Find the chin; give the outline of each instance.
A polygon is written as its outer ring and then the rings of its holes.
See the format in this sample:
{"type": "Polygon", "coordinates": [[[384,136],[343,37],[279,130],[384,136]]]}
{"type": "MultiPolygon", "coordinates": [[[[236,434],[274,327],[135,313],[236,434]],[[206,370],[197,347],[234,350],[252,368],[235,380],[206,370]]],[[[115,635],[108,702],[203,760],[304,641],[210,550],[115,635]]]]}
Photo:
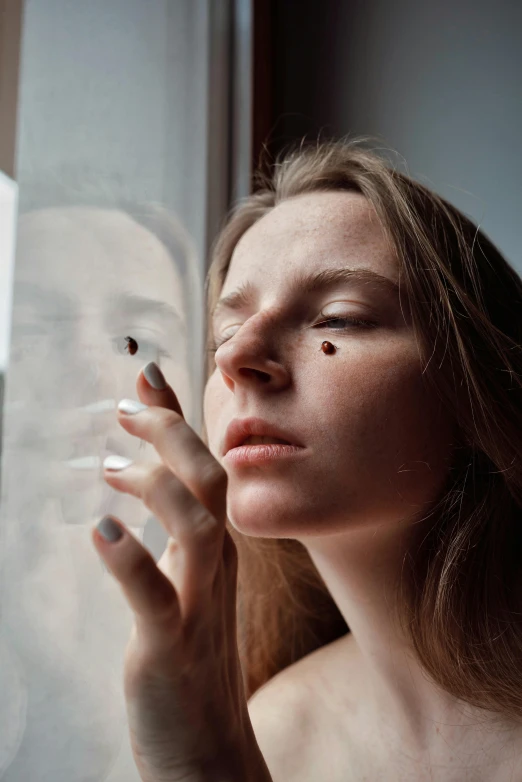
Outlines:
{"type": "Polygon", "coordinates": [[[231,526],[239,533],[248,537],[265,538],[291,538],[298,537],[302,532],[302,519],[299,520],[299,526],[293,524],[287,513],[279,515],[272,513],[270,517],[265,513],[252,512],[252,507],[245,512],[240,511],[229,504],[227,508],[227,519],[231,526]]]}
{"type": "Polygon", "coordinates": [[[267,539],[268,538],[272,539],[293,537],[287,534],[282,533],[280,529],[274,529],[266,527],[266,525],[243,525],[234,523],[229,519],[230,524],[237,532],[246,537],[261,538],[267,539]]]}

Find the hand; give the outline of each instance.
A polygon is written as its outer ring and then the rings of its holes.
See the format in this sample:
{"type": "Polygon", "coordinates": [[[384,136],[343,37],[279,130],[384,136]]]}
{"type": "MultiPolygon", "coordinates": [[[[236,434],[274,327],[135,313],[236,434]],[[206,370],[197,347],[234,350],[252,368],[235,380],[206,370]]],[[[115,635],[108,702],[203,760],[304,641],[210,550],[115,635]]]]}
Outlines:
{"type": "Polygon", "coordinates": [[[96,549],[120,585],[134,615],[134,624],[125,654],[124,687],[133,755],[143,782],[181,782],[271,780],[257,744],[249,718],[238,653],[236,627],[237,550],[226,526],[227,474],[186,421],[172,388],[154,391],[141,371],[136,384],[140,400],[149,407],[136,414],[118,413],[119,422],[127,432],[154,445],[163,463],[136,462],[119,471],[105,471],[105,479],[114,489],[139,497],[170,534],[166,550],[157,564],[150,554],[119,520],[116,525],[123,533],[120,539],[110,543],[94,528],[92,534],[96,549]]]}

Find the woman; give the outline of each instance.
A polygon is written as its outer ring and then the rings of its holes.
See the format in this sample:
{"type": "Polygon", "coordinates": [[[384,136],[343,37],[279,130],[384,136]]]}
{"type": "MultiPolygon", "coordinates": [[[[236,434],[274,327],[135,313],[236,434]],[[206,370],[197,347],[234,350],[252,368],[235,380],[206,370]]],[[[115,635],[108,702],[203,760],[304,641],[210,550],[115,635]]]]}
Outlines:
{"type": "Polygon", "coordinates": [[[521,467],[522,281],[488,239],[454,207],[409,178],[391,170],[357,141],[327,143],[292,153],[274,167],[273,179],[236,208],[217,242],[207,284],[211,354],[204,397],[205,445],[185,424],[173,389],[155,374],[155,391],[140,372],[137,386],[142,405],[123,404],[119,420],[126,430],[155,444],[164,464],[159,470],[142,463],[105,473],[110,485],[141,498],[169,530],[171,541],[157,567],[122,526],[103,519],[101,529],[123,535],[112,546],[94,532],[94,543],[122,587],[136,618],[127,652],[125,687],[135,758],[143,780],[179,779],[182,772],[194,779],[327,780],[522,780],[521,467]],[[286,441],[291,447],[255,444],[234,450],[250,433],[286,441]],[[239,649],[235,633],[236,569],[238,576],[239,649]],[[230,429],[231,420],[251,418],[259,422],[230,429]]]}

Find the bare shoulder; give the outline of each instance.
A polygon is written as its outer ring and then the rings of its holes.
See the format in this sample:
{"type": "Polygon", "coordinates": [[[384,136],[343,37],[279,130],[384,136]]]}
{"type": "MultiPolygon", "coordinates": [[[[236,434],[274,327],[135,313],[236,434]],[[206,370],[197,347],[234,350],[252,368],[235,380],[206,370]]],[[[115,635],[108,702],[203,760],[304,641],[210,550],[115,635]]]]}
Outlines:
{"type": "Polygon", "coordinates": [[[307,778],[316,779],[307,775],[311,768],[310,760],[322,748],[321,733],[317,723],[324,723],[321,717],[321,671],[329,665],[330,647],[323,647],[280,672],[259,689],[249,700],[248,709],[255,736],[274,782],[306,782],[307,778]]]}
{"type": "Polygon", "coordinates": [[[296,673],[292,665],[275,676],[259,689],[248,701],[248,710],[256,739],[274,782],[289,782],[300,777],[299,759],[301,755],[302,747],[310,728],[309,707],[305,698],[300,678],[296,673]]]}

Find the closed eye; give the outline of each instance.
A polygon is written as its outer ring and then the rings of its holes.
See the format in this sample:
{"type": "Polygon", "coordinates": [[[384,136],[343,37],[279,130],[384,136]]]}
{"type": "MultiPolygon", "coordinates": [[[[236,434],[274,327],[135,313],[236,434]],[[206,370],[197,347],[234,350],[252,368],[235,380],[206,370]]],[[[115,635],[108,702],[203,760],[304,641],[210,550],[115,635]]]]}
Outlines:
{"type": "MultiPolygon", "coordinates": [[[[328,324],[334,323],[349,324],[352,326],[359,326],[369,328],[374,328],[377,324],[373,322],[358,318],[352,317],[339,317],[335,318],[331,318],[318,324],[313,328],[320,328],[328,324]]],[[[218,341],[212,341],[211,346],[207,350],[208,353],[215,353],[219,347],[230,339],[230,336],[218,341]]],[[[344,325],[340,328],[336,328],[329,326],[335,330],[341,330],[348,327],[344,325]]]]}
{"type": "Polygon", "coordinates": [[[314,327],[317,328],[333,322],[349,323],[355,325],[370,327],[374,327],[377,325],[373,322],[362,319],[353,317],[340,317],[336,318],[332,318],[322,322],[314,327]]]}

